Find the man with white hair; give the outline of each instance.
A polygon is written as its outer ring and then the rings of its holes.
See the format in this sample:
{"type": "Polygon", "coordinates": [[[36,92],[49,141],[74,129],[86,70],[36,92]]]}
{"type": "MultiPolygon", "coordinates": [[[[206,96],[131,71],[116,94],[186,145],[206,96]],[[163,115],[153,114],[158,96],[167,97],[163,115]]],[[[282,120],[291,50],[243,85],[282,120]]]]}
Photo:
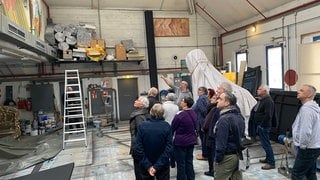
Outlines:
{"type": "Polygon", "coordinates": [[[171,126],[171,123],[174,117],[179,110],[179,107],[174,103],[176,99],[176,95],[173,93],[168,93],[166,97],[166,101],[163,104],[164,111],[164,115],[165,121],[167,121],[171,126]]]}
{"type": "Polygon", "coordinates": [[[259,136],[261,144],[266,154],[266,155],[265,159],[259,159],[260,163],[265,163],[265,165],[261,167],[264,170],[275,169],[275,162],[273,150],[270,142],[270,138],[269,135],[271,130],[272,124],[272,118],[275,112],[274,109],[274,104],[273,100],[269,94],[270,88],[266,85],[260,85],[257,91],[258,99],[258,100],[257,104],[253,107],[253,113],[251,114],[252,118],[256,121],[257,125],[257,129],[259,136]]]}

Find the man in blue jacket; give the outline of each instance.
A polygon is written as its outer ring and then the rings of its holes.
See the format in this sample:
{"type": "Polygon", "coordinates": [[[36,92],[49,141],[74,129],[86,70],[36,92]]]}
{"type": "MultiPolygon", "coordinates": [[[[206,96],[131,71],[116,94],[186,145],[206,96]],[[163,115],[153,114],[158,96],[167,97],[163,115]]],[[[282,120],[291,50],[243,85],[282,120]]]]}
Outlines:
{"type": "Polygon", "coordinates": [[[242,137],[244,137],[245,125],[244,119],[241,114],[239,110],[236,106],[236,98],[231,92],[227,91],[220,95],[218,101],[217,106],[220,110],[220,117],[216,125],[214,130],[215,134],[216,145],[215,166],[215,179],[227,179],[242,180],[242,173],[238,170],[239,162],[237,141],[240,142],[242,137]],[[233,125],[237,130],[235,133],[231,130],[233,125]],[[238,132],[238,135],[234,134],[238,132]],[[238,137],[238,139],[234,138],[238,137]]]}

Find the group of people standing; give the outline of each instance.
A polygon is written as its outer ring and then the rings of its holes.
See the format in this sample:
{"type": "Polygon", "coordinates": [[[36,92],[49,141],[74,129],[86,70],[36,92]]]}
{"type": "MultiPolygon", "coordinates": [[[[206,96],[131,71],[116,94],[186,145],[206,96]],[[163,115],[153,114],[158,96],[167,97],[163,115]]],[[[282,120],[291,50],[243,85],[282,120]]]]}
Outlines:
{"type": "MultiPolygon", "coordinates": [[[[209,169],[204,173],[217,179],[242,179],[242,174],[239,170],[239,158],[238,154],[239,150],[239,146],[245,136],[245,122],[243,117],[237,104],[237,100],[232,91],[232,86],[227,82],[222,82],[216,90],[204,87],[198,87],[198,94],[199,97],[195,103],[186,81],[182,81],[179,88],[175,86],[166,77],[160,76],[174,91],[167,94],[165,103],[160,103],[157,98],[158,92],[157,88],[151,88],[147,97],[141,96],[133,103],[135,108],[130,117],[130,122],[131,144],[130,152],[133,158],[135,176],[137,180],[144,179],[170,179],[170,167],[177,168],[177,180],[191,179],[195,179],[195,174],[193,164],[193,152],[199,136],[201,143],[201,154],[197,154],[196,158],[200,160],[207,160],[209,169]]],[[[269,88],[265,85],[260,85],[257,91],[258,101],[256,105],[252,110],[249,122],[249,134],[253,140],[258,133],[263,148],[266,154],[265,158],[259,161],[265,164],[260,168],[267,170],[275,168],[275,160],[269,137],[275,112],[275,107],[272,99],[269,94],[269,88]]],[[[304,158],[301,154],[305,150],[309,152],[309,148],[318,150],[312,152],[314,157],[319,157],[320,145],[319,139],[320,135],[300,135],[305,131],[301,129],[301,122],[306,115],[302,115],[302,109],[305,109],[301,90],[298,91],[298,99],[300,99],[303,105],[293,126],[293,133],[296,145],[300,147],[297,159],[293,169],[293,177],[300,177],[309,173],[313,174],[316,166],[310,165],[310,170],[304,170],[305,174],[302,173],[304,158]],[[302,139],[307,142],[306,138],[311,136],[313,145],[301,144],[302,139]]],[[[312,124],[317,126],[308,127],[310,131],[320,130],[320,123],[315,121],[317,117],[319,122],[319,106],[315,107],[312,106],[315,111],[313,116],[307,118],[314,119],[312,124]]],[[[308,98],[311,102],[316,92],[315,87],[308,85],[304,85],[310,92],[308,98]]],[[[317,162],[313,159],[312,163],[317,162]]]]}

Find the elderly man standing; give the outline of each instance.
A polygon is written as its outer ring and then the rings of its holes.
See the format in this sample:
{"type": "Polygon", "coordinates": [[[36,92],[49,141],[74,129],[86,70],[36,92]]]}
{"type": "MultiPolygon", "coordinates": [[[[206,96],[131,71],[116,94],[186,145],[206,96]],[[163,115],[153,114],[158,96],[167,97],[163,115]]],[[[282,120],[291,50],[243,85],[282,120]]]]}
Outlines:
{"type": "Polygon", "coordinates": [[[258,89],[257,88],[258,101],[256,105],[254,107],[252,113],[253,118],[258,124],[257,123],[257,128],[261,144],[266,154],[266,159],[262,159],[258,160],[262,163],[265,163],[265,165],[261,167],[264,170],[274,169],[275,167],[275,162],[273,150],[270,142],[270,138],[269,135],[271,130],[272,124],[272,118],[274,113],[274,103],[270,95],[269,94],[269,87],[266,85],[260,85],[258,89]]]}
{"type": "Polygon", "coordinates": [[[231,92],[227,91],[220,95],[218,101],[217,106],[220,110],[220,117],[214,129],[216,145],[215,164],[215,179],[223,179],[242,180],[242,174],[239,170],[239,158],[237,154],[238,150],[237,144],[241,141],[241,139],[244,135],[245,128],[245,124],[244,119],[239,110],[236,106],[236,98],[231,92]],[[237,139],[234,137],[238,137],[237,139]],[[232,130],[237,129],[234,131],[232,130]]]}
{"type": "Polygon", "coordinates": [[[173,93],[168,93],[166,97],[166,101],[163,104],[164,111],[164,115],[165,121],[169,123],[171,126],[171,123],[174,117],[177,113],[179,111],[179,107],[174,102],[176,98],[175,94],[173,93]]]}
{"type": "Polygon", "coordinates": [[[162,74],[161,77],[170,88],[174,89],[175,95],[176,93],[177,98],[175,102],[179,107],[180,110],[181,108],[180,103],[182,100],[183,99],[187,97],[191,97],[191,98],[193,97],[191,92],[189,91],[188,87],[188,83],[186,81],[182,81],[181,80],[180,85],[179,87],[174,85],[168,78],[163,76],[162,74]]]}
{"type": "Polygon", "coordinates": [[[316,161],[320,154],[320,109],[318,104],[313,100],[316,94],[316,88],[310,85],[306,84],[301,86],[297,93],[297,98],[301,101],[302,105],[297,115],[292,127],[292,133],[293,137],[294,145],[298,147],[298,150],[295,162],[292,171],[292,180],[298,180],[303,179],[304,175],[308,179],[317,179],[316,172],[316,161]]]}

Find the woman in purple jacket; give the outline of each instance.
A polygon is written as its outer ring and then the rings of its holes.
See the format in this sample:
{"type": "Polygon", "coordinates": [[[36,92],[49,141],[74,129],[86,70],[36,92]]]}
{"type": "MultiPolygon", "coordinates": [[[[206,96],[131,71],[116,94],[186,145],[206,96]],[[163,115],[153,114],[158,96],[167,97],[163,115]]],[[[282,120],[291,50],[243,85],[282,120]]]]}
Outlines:
{"type": "Polygon", "coordinates": [[[187,97],[181,101],[182,111],[178,112],[174,118],[171,125],[172,131],[174,138],[173,142],[174,148],[174,154],[177,165],[177,180],[187,180],[185,179],[191,180],[195,179],[195,175],[193,165],[193,154],[194,146],[196,143],[196,121],[197,117],[195,112],[191,108],[194,102],[192,98],[187,97]]]}

